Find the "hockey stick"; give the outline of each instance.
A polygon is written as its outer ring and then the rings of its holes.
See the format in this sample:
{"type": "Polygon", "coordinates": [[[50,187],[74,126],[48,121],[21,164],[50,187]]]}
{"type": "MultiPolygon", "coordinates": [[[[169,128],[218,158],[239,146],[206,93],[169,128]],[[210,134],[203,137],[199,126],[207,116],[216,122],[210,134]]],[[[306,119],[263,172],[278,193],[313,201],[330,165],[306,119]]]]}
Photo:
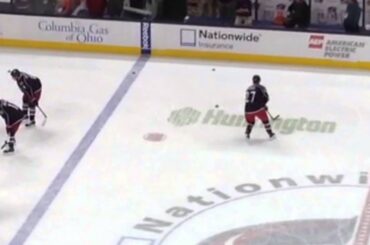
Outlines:
{"type": "Polygon", "coordinates": [[[42,123],[42,126],[45,126],[47,119],[48,118],[45,112],[41,109],[39,105],[37,105],[37,107],[41,114],[43,115],[44,119],[42,123]]]}
{"type": "Polygon", "coordinates": [[[271,114],[267,109],[267,111],[269,115],[272,120],[273,121],[277,120],[280,116],[281,115],[276,115],[275,117],[271,115],[271,114]]]}
{"type": "Polygon", "coordinates": [[[8,142],[6,140],[1,147],[1,151],[2,150],[8,145],[8,142]]]}

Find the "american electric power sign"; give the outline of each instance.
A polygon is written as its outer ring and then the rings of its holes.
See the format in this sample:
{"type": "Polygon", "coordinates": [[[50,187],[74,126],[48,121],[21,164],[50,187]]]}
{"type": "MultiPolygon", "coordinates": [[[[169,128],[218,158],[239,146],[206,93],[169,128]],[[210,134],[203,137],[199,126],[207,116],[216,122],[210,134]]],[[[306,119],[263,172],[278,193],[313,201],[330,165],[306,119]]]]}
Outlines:
{"type": "Polygon", "coordinates": [[[366,42],[361,41],[349,40],[344,40],[341,38],[333,38],[329,36],[321,35],[310,35],[308,47],[312,50],[318,50],[323,52],[323,57],[328,58],[346,59],[350,59],[357,55],[361,52],[363,52],[366,47],[366,42]]]}

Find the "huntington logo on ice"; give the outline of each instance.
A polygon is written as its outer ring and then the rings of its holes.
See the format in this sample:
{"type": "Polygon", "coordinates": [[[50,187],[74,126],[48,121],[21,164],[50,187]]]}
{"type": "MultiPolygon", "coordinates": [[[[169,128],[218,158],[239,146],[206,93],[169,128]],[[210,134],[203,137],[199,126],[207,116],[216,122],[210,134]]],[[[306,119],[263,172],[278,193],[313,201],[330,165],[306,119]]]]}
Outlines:
{"type": "MultiPolygon", "coordinates": [[[[187,107],[182,109],[171,112],[171,114],[168,120],[171,123],[176,126],[186,126],[198,123],[203,125],[231,127],[246,127],[245,118],[243,114],[228,113],[227,111],[220,109],[210,109],[203,113],[193,108],[187,107]]],[[[271,122],[273,129],[282,134],[291,134],[297,132],[322,133],[327,134],[331,134],[335,132],[337,128],[337,123],[332,121],[312,120],[304,117],[290,118],[284,118],[282,117],[277,120],[271,122]]],[[[258,126],[263,127],[263,123],[259,123],[258,126]]]]}
{"type": "Polygon", "coordinates": [[[190,107],[186,107],[172,112],[171,113],[170,117],[168,119],[169,122],[176,126],[185,126],[197,123],[202,113],[190,107]]]}

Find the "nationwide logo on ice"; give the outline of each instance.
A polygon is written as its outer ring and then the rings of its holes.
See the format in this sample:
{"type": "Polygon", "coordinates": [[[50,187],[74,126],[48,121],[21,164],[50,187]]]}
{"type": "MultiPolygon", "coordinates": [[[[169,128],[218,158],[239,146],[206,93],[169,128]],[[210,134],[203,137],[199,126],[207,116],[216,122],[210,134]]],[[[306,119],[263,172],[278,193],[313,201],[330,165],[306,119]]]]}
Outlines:
{"type": "Polygon", "coordinates": [[[324,41],[325,37],[322,35],[311,35],[309,39],[309,48],[314,49],[322,49],[324,46],[324,41]]]}
{"type": "MultiPolygon", "coordinates": [[[[131,234],[124,234],[118,241],[117,245],[172,245],[176,244],[199,245],[283,245],[291,244],[298,245],[307,245],[350,244],[367,244],[361,242],[361,234],[367,224],[366,213],[368,202],[364,203],[364,198],[368,193],[369,178],[368,172],[361,172],[357,174],[311,174],[294,177],[284,176],[262,180],[258,183],[246,181],[237,183],[226,182],[222,187],[209,186],[202,192],[196,190],[197,194],[185,193],[184,198],[177,203],[163,207],[163,211],[149,213],[141,218],[132,228],[131,234]],[[275,206],[271,210],[271,205],[275,206]]],[[[155,199],[152,205],[158,205],[155,199]]],[[[174,190],[173,185],[170,190],[174,190]]],[[[158,196],[159,201],[162,196],[158,196]]]]}

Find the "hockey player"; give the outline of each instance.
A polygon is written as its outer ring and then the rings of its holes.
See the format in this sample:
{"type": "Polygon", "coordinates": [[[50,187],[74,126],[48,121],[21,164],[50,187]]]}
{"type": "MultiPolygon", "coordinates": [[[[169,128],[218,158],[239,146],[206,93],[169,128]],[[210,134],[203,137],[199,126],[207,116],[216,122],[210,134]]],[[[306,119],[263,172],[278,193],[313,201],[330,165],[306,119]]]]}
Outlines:
{"type": "Polygon", "coordinates": [[[18,130],[18,129],[24,118],[24,114],[22,109],[15,105],[9,102],[2,99],[0,99],[0,116],[5,120],[6,128],[7,135],[9,136],[9,140],[5,142],[2,148],[7,147],[3,152],[5,153],[9,153],[14,152],[14,147],[16,142],[15,137],[15,135],[18,130]]]}
{"type": "Polygon", "coordinates": [[[36,105],[37,107],[41,96],[42,86],[40,79],[36,77],[30,75],[24,72],[22,72],[17,69],[13,69],[10,73],[12,78],[16,81],[18,86],[23,94],[23,103],[22,108],[24,112],[25,118],[29,122],[25,122],[27,127],[34,126],[36,123],[35,119],[36,109],[36,105]]]}
{"type": "Polygon", "coordinates": [[[249,140],[250,134],[255,123],[255,117],[259,118],[262,122],[270,138],[274,138],[275,135],[272,130],[267,113],[267,107],[266,105],[269,100],[269,96],[265,87],[260,85],[261,79],[259,75],[254,75],[252,79],[253,83],[247,90],[246,93],[245,114],[245,118],[247,123],[246,136],[249,140]]]}

